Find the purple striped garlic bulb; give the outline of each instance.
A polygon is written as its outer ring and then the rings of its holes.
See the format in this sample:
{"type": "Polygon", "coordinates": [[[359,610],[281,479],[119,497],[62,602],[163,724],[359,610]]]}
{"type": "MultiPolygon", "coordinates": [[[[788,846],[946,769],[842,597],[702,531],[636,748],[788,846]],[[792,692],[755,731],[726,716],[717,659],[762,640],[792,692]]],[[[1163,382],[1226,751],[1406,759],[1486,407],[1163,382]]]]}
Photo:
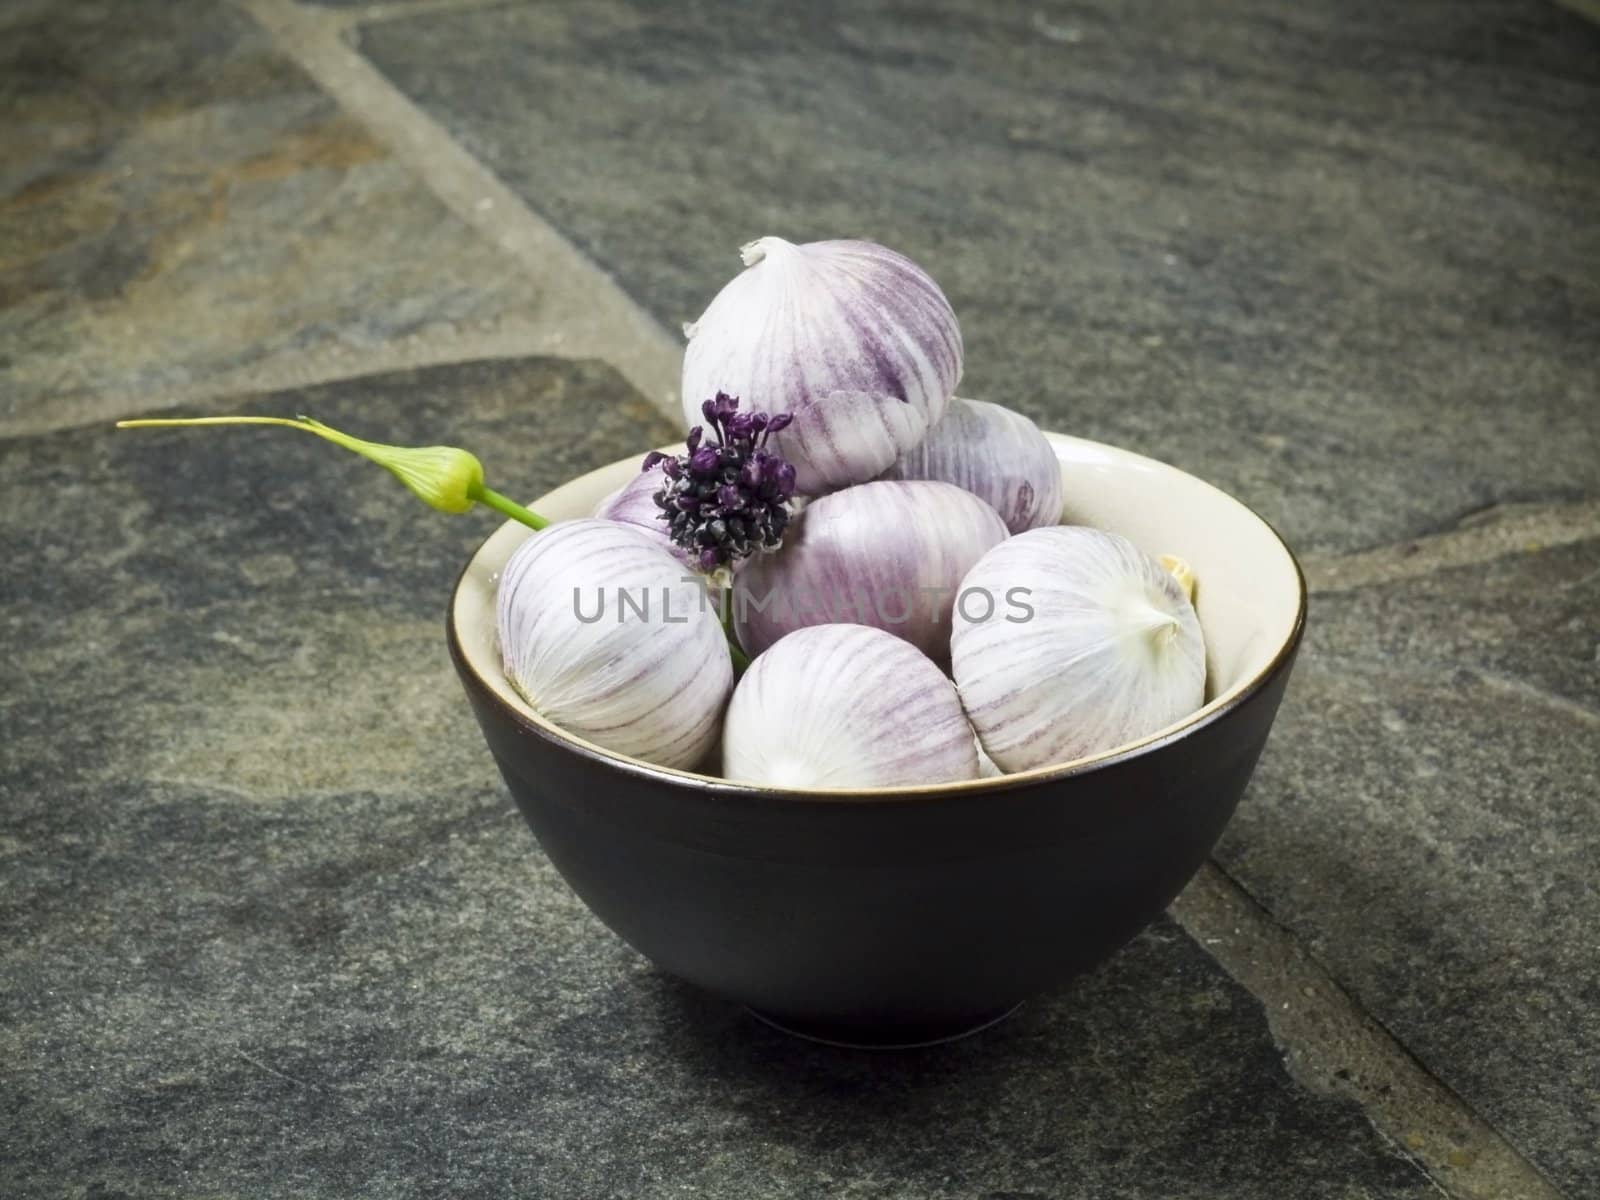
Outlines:
{"type": "Polygon", "coordinates": [[[722,711],[733,684],[732,662],[720,622],[701,581],[647,533],[613,521],[588,518],[557,523],[529,537],[512,555],[500,578],[497,596],[498,635],[504,669],[513,686],[534,709],[559,728],[613,751],[667,767],[691,768],[703,761],[717,739],[722,711]]]}
{"type": "Polygon", "coordinates": [[[882,478],[938,480],[954,484],[984,499],[995,509],[1012,533],[1060,522],[1063,500],[1060,462],[1049,440],[1028,417],[995,403],[953,397],[942,419],[917,446],[903,453],[882,478]]]}
{"type": "Polygon", "coordinates": [[[673,542],[666,522],[661,518],[662,510],[654,497],[668,482],[659,464],[642,471],[621,488],[602,499],[592,512],[593,517],[617,522],[646,533],[688,568],[692,566],[692,556],[673,542]]]}
{"type": "Polygon", "coordinates": [[[876,627],[897,635],[937,662],[948,661],[951,611],[962,578],[984,554],[1007,537],[1005,525],[988,504],[954,485],[930,481],[873,481],[814,499],[790,524],[782,550],[750,560],[735,585],[733,614],[740,644],[753,657],[793,630],[821,624],[846,622],[876,627]]]}
{"type": "Polygon", "coordinates": [[[795,788],[856,788],[930,784],[978,778],[977,745],[954,688],[937,666],[909,644],[882,631],[858,625],[826,624],[799,630],[756,658],[735,689],[723,726],[723,775],[732,780],[795,788]]]}
{"type": "Polygon", "coordinates": [[[968,715],[986,753],[1006,773],[1068,762],[1139,740],[1191,714],[1204,703],[1206,669],[1203,633],[1189,596],[1172,572],[1120,535],[1083,527],[1055,526],[1018,533],[984,555],[963,580],[952,632],[952,673],[968,715]]]}
{"type": "Polygon", "coordinates": [[[798,492],[811,496],[872,479],[918,443],[942,416],[962,373],[962,340],[955,314],[935,281],[908,258],[872,242],[838,240],[797,245],[768,236],[741,248],[746,268],[720,291],[700,319],[684,329],[689,338],[682,374],[682,398],[688,425],[698,422],[701,402],[722,391],[766,411],[791,413],[794,423],[774,440],[775,450],[795,466],[798,492]]]}

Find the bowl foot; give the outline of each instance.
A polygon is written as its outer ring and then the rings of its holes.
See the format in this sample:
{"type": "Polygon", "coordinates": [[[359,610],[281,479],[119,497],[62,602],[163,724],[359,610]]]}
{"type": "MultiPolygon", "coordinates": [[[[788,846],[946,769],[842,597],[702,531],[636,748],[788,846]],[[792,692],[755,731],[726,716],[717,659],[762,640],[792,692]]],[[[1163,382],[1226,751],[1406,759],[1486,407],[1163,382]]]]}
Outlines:
{"type": "Polygon", "coordinates": [[[763,1023],[785,1034],[816,1043],[852,1049],[893,1050],[915,1049],[953,1042],[979,1033],[1003,1021],[1022,1007],[1020,1002],[1007,1009],[951,1024],[897,1025],[878,1028],[796,1020],[769,1015],[752,1008],[745,1009],[763,1023]]]}

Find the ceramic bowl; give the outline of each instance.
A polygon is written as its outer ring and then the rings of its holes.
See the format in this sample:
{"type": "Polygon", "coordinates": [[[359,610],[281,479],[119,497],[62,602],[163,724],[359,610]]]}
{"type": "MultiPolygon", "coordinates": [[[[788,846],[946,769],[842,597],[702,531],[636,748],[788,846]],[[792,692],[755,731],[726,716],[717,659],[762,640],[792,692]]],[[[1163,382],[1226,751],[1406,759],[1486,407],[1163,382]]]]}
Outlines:
{"type": "MultiPolygon", "coordinates": [[[[802,791],[740,784],[623,757],[558,730],[522,701],[503,677],[494,641],[494,580],[528,529],[508,522],[469,561],[453,595],[448,632],[451,651],[492,755],[550,861],[602,922],[664,970],[735,1001],[791,1032],[852,1044],[915,1044],[970,1032],[1104,959],[1164,910],[1208,856],[1246,787],[1277,710],[1303,629],[1306,607],[1304,578],[1290,550],[1264,520],[1222,491],[1171,466],[1106,445],[1050,434],[1062,465],[1065,522],[1117,531],[1151,553],[1177,553],[1193,565],[1208,660],[1207,703],[1198,712],[1147,738],[1085,759],[997,779],[913,788],[802,791]]],[[[638,470],[642,452],[570,482],[532,503],[551,520],[581,516],[638,470]]]]}

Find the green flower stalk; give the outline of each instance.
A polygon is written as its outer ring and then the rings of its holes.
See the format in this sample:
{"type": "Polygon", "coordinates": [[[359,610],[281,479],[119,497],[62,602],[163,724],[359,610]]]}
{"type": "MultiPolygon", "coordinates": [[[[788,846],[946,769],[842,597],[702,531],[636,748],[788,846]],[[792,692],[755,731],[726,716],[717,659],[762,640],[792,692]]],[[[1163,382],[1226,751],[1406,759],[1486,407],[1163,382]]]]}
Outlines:
{"type": "Polygon", "coordinates": [[[351,451],[385,468],[431,508],[454,515],[468,511],[475,503],[489,507],[536,530],[545,528],[550,522],[485,485],[482,463],[468,451],[448,446],[401,447],[358,439],[303,415],[295,418],[229,416],[200,418],[126,420],[117,422],[117,428],[136,428],[235,425],[273,425],[304,430],[351,451]]]}

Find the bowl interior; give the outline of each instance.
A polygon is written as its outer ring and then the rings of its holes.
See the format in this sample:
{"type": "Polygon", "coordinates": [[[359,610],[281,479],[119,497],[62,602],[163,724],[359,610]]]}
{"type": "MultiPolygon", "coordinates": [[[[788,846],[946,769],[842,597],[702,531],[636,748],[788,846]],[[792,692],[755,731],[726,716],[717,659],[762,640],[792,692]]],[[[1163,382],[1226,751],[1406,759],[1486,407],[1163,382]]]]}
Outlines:
{"type": "MultiPolygon", "coordinates": [[[[1293,556],[1270,526],[1246,506],[1208,483],[1161,462],[1096,442],[1048,433],[1061,465],[1064,501],[1062,521],[1118,532],[1152,555],[1174,554],[1190,562],[1197,581],[1195,603],[1207,642],[1207,705],[1162,732],[1082,760],[1021,774],[1030,776],[1073,769],[1158,741],[1213,714],[1252,688],[1292,643],[1304,613],[1304,582],[1293,556]]],[[[514,550],[532,531],[510,520],[486,540],[465,569],[453,599],[452,620],[462,655],[470,669],[502,700],[538,730],[653,774],[673,774],[735,788],[743,786],[711,776],[670,770],[619,755],[556,728],[526,704],[507,682],[499,661],[495,629],[495,591],[499,573],[514,550]]],[[[571,481],[530,503],[532,508],[553,521],[588,516],[598,502],[638,472],[642,454],[636,454],[571,481]]],[[[982,788],[1018,778],[1015,774],[1002,779],[918,788],[879,789],[885,793],[923,793],[950,788],[982,788]]]]}

